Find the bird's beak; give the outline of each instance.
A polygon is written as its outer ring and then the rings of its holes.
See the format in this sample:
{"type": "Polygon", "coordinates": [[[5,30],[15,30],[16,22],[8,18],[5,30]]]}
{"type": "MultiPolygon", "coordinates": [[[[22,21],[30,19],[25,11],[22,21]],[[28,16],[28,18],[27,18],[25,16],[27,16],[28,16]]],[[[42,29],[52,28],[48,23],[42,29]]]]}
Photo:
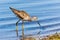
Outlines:
{"type": "MultiPolygon", "coordinates": [[[[40,28],[41,26],[39,22],[38,20],[37,23],[39,26],[40,28]]],[[[40,34],[40,30],[39,32],[36,34],[40,34]]]]}
{"type": "Polygon", "coordinates": [[[41,26],[38,20],[37,23],[40,27],[41,26]]]}

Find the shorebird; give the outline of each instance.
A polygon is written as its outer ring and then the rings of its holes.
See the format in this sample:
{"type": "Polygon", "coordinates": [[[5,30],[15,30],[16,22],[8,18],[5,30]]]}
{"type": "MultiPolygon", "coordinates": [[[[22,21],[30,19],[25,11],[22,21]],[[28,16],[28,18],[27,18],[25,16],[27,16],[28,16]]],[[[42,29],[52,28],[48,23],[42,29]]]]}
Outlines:
{"type": "MultiPolygon", "coordinates": [[[[16,23],[16,28],[17,38],[18,36],[18,23],[21,19],[22,21],[22,37],[24,37],[24,21],[31,21],[29,22],[34,21],[36,21],[38,18],[36,16],[30,17],[30,15],[24,11],[22,10],[18,10],[14,8],[10,7],[9,7],[12,11],[15,15],[16,13],[16,15],[19,19],[16,23]]],[[[37,22],[39,25],[40,26],[39,22],[37,20],[37,22]]]]}

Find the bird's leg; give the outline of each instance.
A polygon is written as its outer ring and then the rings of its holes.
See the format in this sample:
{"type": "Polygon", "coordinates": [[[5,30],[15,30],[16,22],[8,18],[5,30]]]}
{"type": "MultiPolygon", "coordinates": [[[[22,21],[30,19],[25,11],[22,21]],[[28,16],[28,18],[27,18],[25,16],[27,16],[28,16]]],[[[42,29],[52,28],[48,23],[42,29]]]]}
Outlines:
{"type": "Polygon", "coordinates": [[[24,21],[22,21],[22,39],[24,40],[24,21]]]}
{"type": "Polygon", "coordinates": [[[16,32],[18,38],[18,22],[21,20],[19,19],[16,23],[16,32]]]}

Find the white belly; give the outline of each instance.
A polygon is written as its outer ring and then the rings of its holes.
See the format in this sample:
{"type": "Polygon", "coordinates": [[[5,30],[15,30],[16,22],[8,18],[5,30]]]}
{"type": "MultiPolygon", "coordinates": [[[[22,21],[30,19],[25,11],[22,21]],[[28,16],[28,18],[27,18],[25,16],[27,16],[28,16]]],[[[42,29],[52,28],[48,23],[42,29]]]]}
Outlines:
{"type": "Polygon", "coordinates": [[[29,18],[28,16],[23,19],[24,20],[30,20],[30,16],[29,18]]]}

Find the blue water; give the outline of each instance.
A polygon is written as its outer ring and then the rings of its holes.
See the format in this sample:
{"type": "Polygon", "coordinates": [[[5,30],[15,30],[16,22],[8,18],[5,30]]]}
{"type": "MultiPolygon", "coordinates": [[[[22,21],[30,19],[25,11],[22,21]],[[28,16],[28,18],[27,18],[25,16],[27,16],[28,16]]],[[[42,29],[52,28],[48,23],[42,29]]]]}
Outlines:
{"type": "MultiPolygon", "coordinates": [[[[38,18],[38,20],[41,25],[40,27],[35,21],[31,22],[25,22],[24,25],[24,31],[25,35],[33,34],[37,34],[40,30],[40,35],[43,36],[47,34],[52,34],[58,32],[60,32],[60,0],[0,0],[0,40],[16,40],[17,36],[16,38],[16,32],[15,31],[16,27],[15,24],[18,20],[18,16],[17,18],[16,15],[8,8],[11,7],[12,7],[19,10],[23,10],[27,12],[31,17],[33,16],[37,16],[38,18]]],[[[19,36],[23,34],[21,33],[22,31],[22,26],[21,28],[22,22],[20,21],[18,25],[19,27],[19,36]]]]}

